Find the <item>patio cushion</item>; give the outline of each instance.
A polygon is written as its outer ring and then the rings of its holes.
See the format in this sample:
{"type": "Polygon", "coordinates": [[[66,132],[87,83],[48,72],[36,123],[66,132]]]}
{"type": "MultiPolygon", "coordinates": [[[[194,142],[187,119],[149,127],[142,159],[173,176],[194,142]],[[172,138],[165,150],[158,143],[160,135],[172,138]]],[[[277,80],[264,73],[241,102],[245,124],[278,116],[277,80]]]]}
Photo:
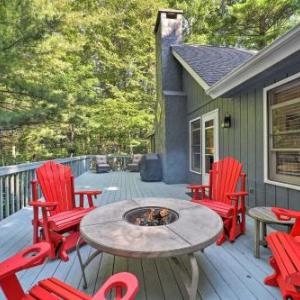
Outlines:
{"type": "MultiPolygon", "coordinates": [[[[79,224],[82,218],[92,210],[95,208],[93,207],[87,208],[83,208],[79,207],[81,208],[76,208],[68,211],[62,212],[58,214],[48,217],[48,221],[49,223],[50,229],[57,231],[61,231],[63,230],[79,224]]],[[[41,218],[39,221],[41,226],[43,224],[43,220],[41,218]]]]}
{"type": "Polygon", "coordinates": [[[231,217],[233,212],[234,207],[232,205],[221,202],[215,201],[213,201],[209,199],[205,199],[201,200],[193,200],[192,202],[204,205],[210,208],[216,212],[222,217],[227,218],[231,217]]]}

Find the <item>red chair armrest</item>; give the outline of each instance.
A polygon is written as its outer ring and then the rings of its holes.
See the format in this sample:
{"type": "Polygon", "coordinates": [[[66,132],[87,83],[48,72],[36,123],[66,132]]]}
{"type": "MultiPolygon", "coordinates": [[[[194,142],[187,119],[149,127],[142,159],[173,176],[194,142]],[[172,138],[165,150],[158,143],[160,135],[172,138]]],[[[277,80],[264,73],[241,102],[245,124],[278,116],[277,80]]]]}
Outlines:
{"type": "Polygon", "coordinates": [[[74,192],[74,195],[79,195],[80,197],[80,207],[83,207],[84,205],[84,201],[85,195],[87,196],[87,200],[88,200],[89,207],[94,207],[93,201],[92,199],[93,195],[95,198],[96,196],[101,194],[103,192],[99,190],[84,190],[82,191],[78,191],[74,192]]]}
{"type": "Polygon", "coordinates": [[[133,300],[135,297],[138,291],[139,285],[137,278],[133,274],[126,272],[122,272],[113,275],[107,280],[97,293],[93,296],[92,300],[105,300],[107,295],[111,289],[116,288],[117,288],[116,292],[119,297],[120,298],[116,297],[116,299],[127,300],[133,300]],[[121,288],[125,288],[125,293],[122,297],[120,293],[121,292],[121,288]]]}
{"type": "Polygon", "coordinates": [[[229,197],[234,200],[238,199],[240,197],[245,196],[243,197],[248,196],[248,192],[232,192],[234,193],[229,193],[225,195],[228,197],[229,197]]]}
{"type": "Polygon", "coordinates": [[[48,211],[54,210],[58,204],[57,202],[48,202],[36,201],[32,201],[28,203],[30,206],[43,208],[47,210],[48,211]]]}
{"type": "Polygon", "coordinates": [[[248,193],[243,191],[241,192],[235,192],[226,194],[226,197],[230,199],[234,204],[235,207],[238,208],[240,202],[240,206],[244,208],[245,208],[245,196],[249,195],[248,194],[248,193]]]}
{"type": "Polygon", "coordinates": [[[192,194],[192,201],[197,201],[201,199],[205,198],[206,194],[206,192],[205,190],[210,188],[210,186],[208,185],[201,185],[191,184],[186,187],[189,188],[191,190],[192,194]],[[200,193],[202,194],[199,194],[200,193]]]}
{"type": "Polygon", "coordinates": [[[190,184],[192,185],[188,185],[187,188],[192,189],[205,189],[211,187],[208,185],[202,185],[190,184]]]}
{"type": "Polygon", "coordinates": [[[77,191],[73,193],[76,195],[90,195],[94,196],[99,195],[103,192],[99,190],[92,190],[90,191],[77,191]]]}
{"type": "Polygon", "coordinates": [[[15,255],[0,263],[0,280],[5,277],[9,276],[17,272],[43,263],[45,259],[48,255],[50,251],[50,244],[46,242],[41,242],[27,248],[19,252],[15,255]]]}
{"type": "Polygon", "coordinates": [[[286,221],[288,221],[292,219],[293,218],[300,218],[300,212],[298,211],[291,210],[282,208],[273,207],[272,210],[273,212],[279,220],[286,221]]]}

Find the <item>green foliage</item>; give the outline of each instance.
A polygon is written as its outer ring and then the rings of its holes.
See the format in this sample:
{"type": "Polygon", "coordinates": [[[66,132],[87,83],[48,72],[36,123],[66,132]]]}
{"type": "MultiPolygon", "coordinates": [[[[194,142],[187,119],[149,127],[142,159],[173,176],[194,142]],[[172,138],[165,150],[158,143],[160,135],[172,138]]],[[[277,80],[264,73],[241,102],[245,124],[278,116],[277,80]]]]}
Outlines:
{"type": "Polygon", "coordinates": [[[266,45],[296,22],[299,10],[299,0],[108,0],[21,0],[2,0],[0,8],[0,146],[3,164],[71,155],[88,154],[104,152],[120,152],[124,153],[144,151],[147,147],[148,137],[152,132],[153,117],[155,104],[155,62],[153,29],[158,9],[162,7],[183,8],[186,17],[185,30],[186,40],[193,43],[230,45],[254,48],[258,49],[266,45]]]}
{"type": "Polygon", "coordinates": [[[103,151],[130,152],[137,148],[143,152],[147,146],[147,137],[152,131],[155,96],[154,73],[154,49],[153,28],[158,7],[162,4],[155,0],[81,1],[12,0],[5,2],[0,8],[0,33],[2,37],[0,44],[1,51],[0,58],[0,126],[5,134],[1,144],[2,154],[8,162],[47,158],[75,154],[90,154],[103,151]],[[12,151],[12,146],[16,146],[16,158],[12,151]],[[15,128],[14,134],[7,129],[15,128]]]}
{"type": "Polygon", "coordinates": [[[175,7],[184,11],[185,24],[184,25],[184,33],[186,41],[190,43],[205,44],[210,44],[211,35],[213,34],[212,29],[216,23],[219,23],[219,13],[221,5],[221,1],[203,0],[168,0],[170,6],[175,7]]]}
{"type": "Polygon", "coordinates": [[[231,45],[236,45],[248,48],[261,49],[271,43],[276,38],[285,32],[295,23],[293,18],[296,18],[296,13],[299,13],[300,5],[300,0],[248,0],[238,2],[228,7],[228,11],[224,18],[223,23],[218,29],[218,36],[216,41],[222,41],[231,45]]]}
{"type": "Polygon", "coordinates": [[[300,0],[218,0],[214,1],[210,0],[169,0],[169,4],[184,10],[186,19],[186,40],[193,43],[210,44],[241,47],[253,49],[261,49],[272,42],[276,38],[285,32],[299,21],[300,5],[300,0]]]}

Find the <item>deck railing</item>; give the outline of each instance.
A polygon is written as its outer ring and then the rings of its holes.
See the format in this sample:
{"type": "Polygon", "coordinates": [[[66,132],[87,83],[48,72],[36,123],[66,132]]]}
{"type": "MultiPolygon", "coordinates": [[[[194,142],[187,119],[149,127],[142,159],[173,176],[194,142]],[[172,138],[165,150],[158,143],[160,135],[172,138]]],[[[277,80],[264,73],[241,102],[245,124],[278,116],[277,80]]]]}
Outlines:
{"type": "MultiPolygon", "coordinates": [[[[14,213],[22,208],[27,205],[28,201],[30,201],[32,196],[30,183],[35,177],[35,169],[39,167],[45,161],[39,161],[39,162],[19,164],[19,165],[0,167],[0,220],[1,220],[14,213]]],[[[57,162],[70,166],[75,177],[80,175],[89,170],[91,161],[93,156],[88,155],[62,159],[56,159],[57,162]]]]}

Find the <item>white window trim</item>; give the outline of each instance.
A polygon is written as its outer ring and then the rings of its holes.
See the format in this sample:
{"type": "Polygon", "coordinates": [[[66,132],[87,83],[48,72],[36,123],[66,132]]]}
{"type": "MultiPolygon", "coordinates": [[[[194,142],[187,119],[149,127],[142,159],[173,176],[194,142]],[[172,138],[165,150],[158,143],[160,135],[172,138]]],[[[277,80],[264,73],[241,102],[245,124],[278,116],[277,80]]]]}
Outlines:
{"type": "Polygon", "coordinates": [[[300,78],[300,72],[294,75],[268,86],[263,89],[263,116],[264,120],[263,120],[264,150],[264,182],[270,184],[287,188],[291,189],[300,190],[300,186],[297,185],[284,183],[268,179],[268,167],[269,163],[268,158],[268,122],[267,95],[268,91],[277,87],[285,84],[296,79],[300,78]]]}
{"type": "Polygon", "coordinates": [[[219,159],[219,109],[215,109],[215,110],[210,111],[202,115],[201,130],[201,143],[202,149],[201,147],[202,152],[201,154],[202,158],[201,160],[202,180],[203,185],[205,182],[205,176],[207,177],[209,175],[206,175],[208,173],[204,173],[203,170],[205,162],[205,151],[204,147],[205,143],[205,129],[204,125],[205,121],[203,121],[205,118],[216,115],[216,123],[213,127],[215,128],[215,134],[214,138],[215,148],[214,161],[218,161],[219,159]]]}
{"type": "MultiPolygon", "coordinates": [[[[200,131],[202,136],[202,128],[201,117],[197,117],[189,121],[189,171],[196,174],[203,174],[200,172],[198,172],[192,169],[192,135],[191,126],[192,122],[199,120],[200,120],[200,131]]],[[[201,166],[201,171],[202,169],[202,156],[201,154],[200,160],[201,166]]],[[[200,136],[200,143],[202,142],[200,136]]]]}

